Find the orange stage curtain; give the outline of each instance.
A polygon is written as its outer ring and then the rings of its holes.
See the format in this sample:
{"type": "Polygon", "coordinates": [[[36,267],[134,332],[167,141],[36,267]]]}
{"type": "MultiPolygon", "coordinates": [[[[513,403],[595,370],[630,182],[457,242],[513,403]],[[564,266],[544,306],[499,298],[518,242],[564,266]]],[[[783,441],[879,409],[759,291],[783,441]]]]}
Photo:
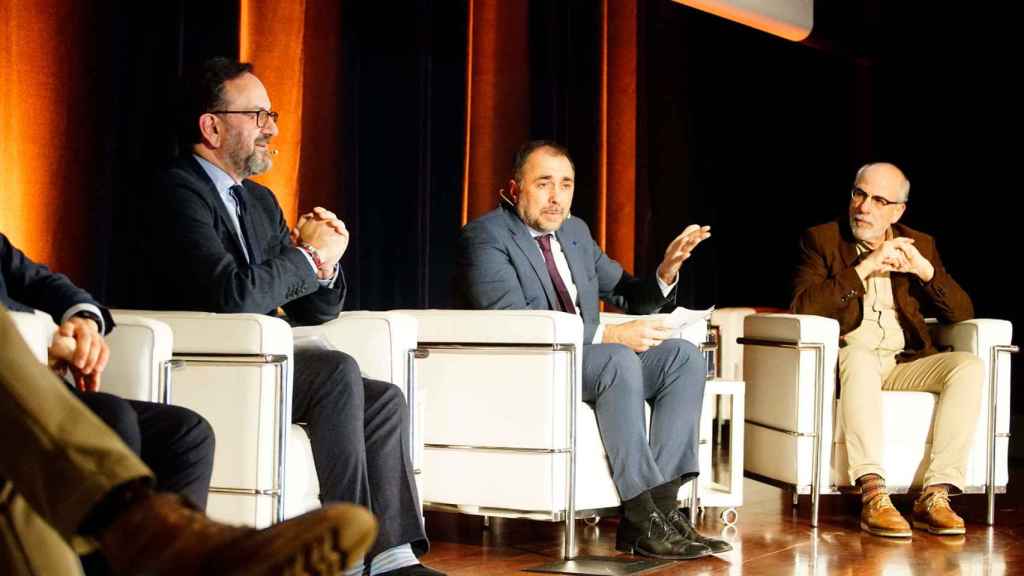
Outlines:
{"type": "Polygon", "coordinates": [[[634,0],[604,0],[602,14],[600,104],[600,129],[597,215],[595,225],[596,240],[609,255],[622,264],[627,271],[633,272],[635,236],[636,175],[637,61],[637,8],[634,0]]]}
{"type": "Polygon", "coordinates": [[[339,87],[340,55],[340,3],[335,0],[297,0],[286,2],[271,0],[242,0],[240,15],[240,59],[254,64],[256,74],[266,86],[274,109],[280,113],[279,133],[271,145],[279,151],[271,171],[255,179],[274,191],[289,222],[294,223],[299,212],[321,205],[336,211],[344,221],[345,217],[340,201],[340,172],[338,161],[341,142],[339,87]]]}
{"type": "Polygon", "coordinates": [[[467,46],[466,126],[462,210],[462,224],[497,206],[497,194],[511,176],[513,154],[529,136],[529,52],[527,43],[528,1],[469,0],[467,46]]]}
{"type": "Polygon", "coordinates": [[[0,194],[0,231],[31,257],[69,275],[77,283],[87,285],[91,282],[92,259],[104,248],[90,245],[89,195],[94,190],[98,121],[90,103],[94,70],[90,66],[93,57],[83,46],[92,46],[89,9],[80,3],[61,0],[0,0],[0,194]]]}

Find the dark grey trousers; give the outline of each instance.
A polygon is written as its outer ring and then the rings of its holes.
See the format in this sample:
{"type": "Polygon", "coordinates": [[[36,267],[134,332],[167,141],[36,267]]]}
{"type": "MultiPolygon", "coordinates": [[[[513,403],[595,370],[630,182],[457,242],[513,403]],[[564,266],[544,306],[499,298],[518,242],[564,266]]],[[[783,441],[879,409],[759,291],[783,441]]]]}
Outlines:
{"type": "Polygon", "coordinates": [[[127,399],[101,392],[85,392],[69,387],[74,395],[117,434],[121,439],[155,473],[155,490],[181,494],[205,511],[213,468],[215,440],[212,428],[203,417],[184,407],[127,399]]]}
{"type": "Polygon", "coordinates": [[[698,474],[698,445],[699,423],[703,399],[705,370],[702,358],[696,346],[684,340],[670,339],[645,352],[637,353],[620,344],[584,345],[582,361],[582,399],[594,408],[602,440],[611,465],[613,479],[622,500],[634,498],[643,492],[671,480],[698,474]],[[651,404],[652,410],[649,440],[646,431],[644,402],[651,404]]]}
{"type": "Polygon", "coordinates": [[[419,503],[410,456],[408,410],[401,389],[390,383],[362,378],[358,365],[351,356],[337,351],[300,349],[295,352],[293,395],[293,421],[305,424],[309,434],[323,502],[353,502],[369,508],[378,518],[380,532],[367,560],[382,551],[401,544],[410,543],[418,554],[426,551],[428,544],[419,513],[419,503]]]}

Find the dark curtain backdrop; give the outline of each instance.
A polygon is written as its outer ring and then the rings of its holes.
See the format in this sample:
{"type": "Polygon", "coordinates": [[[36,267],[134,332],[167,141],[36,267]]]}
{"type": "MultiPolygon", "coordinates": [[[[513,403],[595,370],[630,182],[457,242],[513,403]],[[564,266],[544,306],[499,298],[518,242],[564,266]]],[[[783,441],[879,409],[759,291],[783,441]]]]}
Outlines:
{"type": "MultiPolygon", "coordinates": [[[[332,109],[339,134],[317,139],[317,122],[303,122],[303,142],[330,142],[317,158],[337,181],[299,197],[300,210],[312,201],[338,207],[355,236],[343,263],[351,286],[348,308],[386,309],[448,306],[455,242],[463,215],[484,212],[510,170],[511,152],[520,138],[554,138],[570,147],[578,171],[574,212],[596,230],[636,232],[609,247],[641,271],[653,270],[669,240],[690,222],[711,224],[713,235],[684,267],[678,303],[689,306],[787,306],[797,238],[802,229],[844,214],[852,174],[864,162],[888,159],[904,168],[913,184],[906,223],[937,235],[946,265],[973,296],[979,316],[1005,318],[1024,328],[1024,313],[1015,283],[1021,242],[1015,143],[1020,98],[1012,19],[970,12],[967,5],[945,8],[872,0],[816,3],[815,30],[804,43],[789,42],[666,0],[524,1],[514,10],[499,0],[418,0],[400,4],[342,1],[332,17],[306,24],[306,34],[333,36],[336,96],[302,100],[304,109],[332,109]],[[634,113],[634,128],[613,124],[634,113]],[[622,169],[623,154],[634,162],[622,169]]],[[[78,281],[114,306],[131,307],[146,301],[149,254],[143,242],[152,174],[179,150],[174,127],[181,70],[211,56],[239,54],[239,3],[178,1],[146,4],[78,3],[73,11],[76,24],[49,41],[71,65],[55,67],[58,105],[67,122],[56,122],[51,146],[60,148],[49,166],[64,202],[51,208],[53,194],[40,195],[36,213],[55,213],[48,230],[30,239],[78,281]]],[[[0,223],[37,199],[37,192],[16,187],[0,178],[0,223]]],[[[11,113],[28,114],[24,106],[2,110],[0,157],[5,164],[19,162],[11,113]]],[[[4,102],[16,97],[20,73],[11,53],[0,59],[4,102]]],[[[4,29],[12,39],[24,32],[9,18],[4,29]]],[[[20,3],[0,0],[0,14],[9,15],[20,3]]],[[[318,53],[316,66],[332,66],[331,54],[318,53]]],[[[1014,395],[1015,412],[1024,411],[1024,394],[1014,395]]],[[[306,96],[318,78],[303,78],[306,96]]],[[[299,172],[299,184],[318,181],[299,172]]],[[[1015,381],[1024,367],[1014,360],[1015,381]]]]}

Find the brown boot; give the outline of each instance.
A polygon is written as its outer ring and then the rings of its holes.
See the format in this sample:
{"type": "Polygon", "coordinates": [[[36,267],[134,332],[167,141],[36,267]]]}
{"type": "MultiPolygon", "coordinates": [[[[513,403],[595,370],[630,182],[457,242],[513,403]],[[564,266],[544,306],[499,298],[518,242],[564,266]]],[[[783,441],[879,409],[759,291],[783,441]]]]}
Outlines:
{"type": "Polygon", "coordinates": [[[888,494],[883,492],[877,495],[862,506],[860,525],[861,529],[873,535],[888,537],[907,538],[912,536],[911,527],[898,511],[892,504],[888,494]]]}
{"type": "Polygon", "coordinates": [[[376,538],[377,524],[371,513],[362,507],[344,504],[334,504],[262,530],[230,526],[213,521],[190,507],[178,495],[156,494],[133,504],[114,521],[99,537],[101,548],[116,574],[197,575],[335,575],[361,560],[376,538]]]}
{"type": "Polygon", "coordinates": [[[913,508],[913,524],[915,528],[921,529],[937,535],[965,535],[965,525],[963,519],[951,509],[948,492],[944,489],[937,489],[924,492],[915,502],[913,508]]]}

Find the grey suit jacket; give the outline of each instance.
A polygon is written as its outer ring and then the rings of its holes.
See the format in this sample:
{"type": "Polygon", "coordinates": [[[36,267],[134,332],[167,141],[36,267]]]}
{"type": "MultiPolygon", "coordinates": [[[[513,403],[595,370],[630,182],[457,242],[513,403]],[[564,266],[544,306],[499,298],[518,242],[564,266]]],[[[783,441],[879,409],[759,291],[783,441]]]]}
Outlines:
{"type": "MultiPolygon", "coordinates": [[[[528,228],[513,209],[504,205],[467,224],[460,234],[456,277],[459,305],[475,309],[521,309],[558,310],[557,297],[538,244],[532,237],[528,228]]],[[[555,234],[567,259],[577,293],[577,302],[584,324],[584,344],[591,344],[599,322],[598,297],[628,313],[645,314],[656,311],[674,299],[674,290],[667,297],[663,295],[654,275],[641,279],[632,277],[602,251],[593,239],[587,226],[580,218],[570,217],[555,234]]]]}

